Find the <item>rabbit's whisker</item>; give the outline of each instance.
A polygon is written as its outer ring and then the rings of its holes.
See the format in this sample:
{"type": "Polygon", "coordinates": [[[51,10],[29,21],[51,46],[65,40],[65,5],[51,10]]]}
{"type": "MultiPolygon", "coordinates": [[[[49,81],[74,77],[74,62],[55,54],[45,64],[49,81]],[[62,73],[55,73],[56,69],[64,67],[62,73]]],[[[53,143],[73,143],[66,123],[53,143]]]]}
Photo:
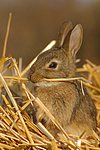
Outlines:
{"type": "Polygon", "coordinates": [[[85,95],[83,87],[82,80],[81,81],[81,86],[82,94],[85,95]]]}

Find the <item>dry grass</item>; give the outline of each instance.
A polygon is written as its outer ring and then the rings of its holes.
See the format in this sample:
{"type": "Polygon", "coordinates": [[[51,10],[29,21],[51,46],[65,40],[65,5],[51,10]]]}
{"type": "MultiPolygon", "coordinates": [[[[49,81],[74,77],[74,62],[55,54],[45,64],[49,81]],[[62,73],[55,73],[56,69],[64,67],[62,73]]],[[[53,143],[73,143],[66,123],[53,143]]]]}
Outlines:
{"type": "MultiPolygon", "coordinates": [[[[85,130],[79,137],[72,135],[67,134],[57,121],[52,115],[49,111],[42,103],[39,99],[34,97],[28,90],[26,84],[26,82],[28,82],[27,78],[22,77],[28,70],[35,61],[37,58],[34,59],[32,63],[28,66],[26,68],[23,72],[20,67],[19,68],[17,64],[11,56],[11,58],[5,57],[7,40],[9,32],[9,26],[11,18],[9,20],[7,32],[4,45],[3,56],[0,60],[0,88],[1,96],[0,100],[2,105],[0,105],[0,149],[3,150],[7,150],[11,149],[18,150],[28,150],[35,149],[33,150],[44,149],[49,149],[49,148],[54,150],[67,148],[67,147],[71,149],[72,150],[77,149],[81,150],[85,149],[87,150],[91,149],[92,150],[94,149],[99,150],[99,146],[100,138],[93,130],[93,132],[89,131],[92,137],[92,139],[82,139],[83,134],[84,136],[85,130]],[[40,122],[36,126],[33,122],[33,118],[29,117],[25,110],[28,106],[32,105],[32,101],[36,101],[40,107],[41,107],[56,126],[62,131],[63,135],[59,134],[60,138],[62,139],[61,142],[57,141],[45,128],[40,122]],[[4,75],[9,71],[11,72],[13,69],[13,73],[10,73],[12,74],[8,76],[4,75]],[[15,100],[19,99],[23,101],[21,106],[20,103],[15,100]]],[[[99,129],[100,123],[100,66],[96,66],[96,65],[87,60],[85,65],[81,68],[77,69],[77,71],[82,73],[83,78],[75,78],[70,80],[79,80],[81,83],[81,85],[84,84],[89,87],[89,93],[94,100],[97,110],[97,115],[98,129],[100,132],[100,127],[99,129]]],[[[22,65],[19,62],[20,66],[22,65]]],[[[64,79],[60,79],[58,80],[62,80],[64,79]]]]}
{"type": "MultiPolygon", "coordinates": [[[[100,138],[94,131],[90,132],[93,139],[91,140],[82,139],[82,135],[79,137],[72,135],[68,135],[64,130],[59,124],[49,111],[42,103],[39,99],[34,97],[27,89],[25,83],[28,82],[27,78],[23,78],[16,63],[12,57],[8,58],[2,57],[0,61],[0,67],[5,66],[3,70],[2,68],[2,73],[0,73],[0,82],[1,96],[5,104],[6,105],[0,105],[0,149],[46,149],[50,148],[55,149],[61,149],[68,146],[71,149],[99,149],[98,145],[99,145],[100,138]],[[62,142],[58,142],[43,126],[40,122],[38,125],[35,125],[32,120],[28,115],[25,110],[28,106],[32,104],[32,101],[36,101],[38,104],[46,113],[55,125],[60,128],[64,136],[60,135],[62,142]],[[14,96],[16,92],[16,88],[17,90],[17,96],[20,99],[24,98],[24,102],[22,107],[20,104],[16,102],[16,97],[14,96]],[[7,76],[4,75],[7,71],[12,69],[15,70],[13,75],[7,76]],[[6,98],[6,94],[3,93],[4,88],[8,96],[6,98]],[[70,137],[74,137],[75,141],[70,137]],[[4,65],[6,62],[6,66],[4,65]],[[16,83],[16,87],[14,86],[16,83]]],[[[82,84],[86,84],[89,88],[89,93],[94,100],[97,110],[97,115],[98,127],[100,124],[100,93],[100,67],[94,64],[87,60],[87,63],[83,66],[84,67],[76,70],[79,72],[87,73],[87,77],[84,73],[83,75],[84,77],[84,81],[82,81],[81,78],[74,78],[80,80],[81,80],[82,84]],[[85,82],[88,80],[90,82],[85,82]]],[[[58,80],[62,80],[64,79],[60,79],[58,80]]],[[[99,127],[98,130],[100,130],[99,127]]]]}

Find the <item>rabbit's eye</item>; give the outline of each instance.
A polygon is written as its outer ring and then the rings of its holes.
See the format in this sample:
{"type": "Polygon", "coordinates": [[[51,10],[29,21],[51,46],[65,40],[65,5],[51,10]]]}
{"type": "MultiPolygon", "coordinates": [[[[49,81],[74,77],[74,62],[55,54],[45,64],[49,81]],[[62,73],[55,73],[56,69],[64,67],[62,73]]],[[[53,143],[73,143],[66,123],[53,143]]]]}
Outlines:
{"type": "Polygon", "coordinates": [[[55,69],[57,67],[57,63],[55,62],[51,62],[51,65],[50,63],[49,68],[51,68],[55,69]]]}

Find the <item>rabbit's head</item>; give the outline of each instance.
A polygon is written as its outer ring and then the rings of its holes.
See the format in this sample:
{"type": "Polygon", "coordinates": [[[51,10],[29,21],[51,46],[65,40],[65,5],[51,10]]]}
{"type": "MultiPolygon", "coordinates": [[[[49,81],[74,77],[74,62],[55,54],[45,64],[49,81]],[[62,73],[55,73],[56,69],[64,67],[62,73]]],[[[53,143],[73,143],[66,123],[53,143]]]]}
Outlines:
{"type": "Polygon", "coordinates": [[[70,77],[74,77],[75,73],[75,58],[76,54],[80,47],[82,42],[83,33],[82,32],[82,26],[79,24],[72,28],[72,24],[69,20],[68,22],[64,22],[60,28],[57,41],[56,42],[55,46],[51,49],[40,54],[38,58],[34,64],[31,68],[31,70],[29,73],[28,78],[34,83],[36,83],[42,81],[43,78],[61,78],[70,77]]]}

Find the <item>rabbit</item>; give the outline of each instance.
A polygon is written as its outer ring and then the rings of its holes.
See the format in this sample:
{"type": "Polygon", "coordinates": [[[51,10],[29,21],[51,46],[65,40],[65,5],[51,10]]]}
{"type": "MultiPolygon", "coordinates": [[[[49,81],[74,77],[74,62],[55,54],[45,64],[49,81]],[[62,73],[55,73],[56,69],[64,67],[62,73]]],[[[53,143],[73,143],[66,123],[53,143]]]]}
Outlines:
{"type": "MultiPolygon", "coordinates": [[[[84,91],[84,95],[82,92],[80,82],[76,80],[74,81],[65,81],[67,82],[59,81],[45,81],[43,80],[44,78],[49,79],[56,78],[54,79],[61,78],[71,78],[75,77],[76,66],[75,63],[76,54],[80,48],[82,42],[83,36],[83,31],[82,27],[79,23],[74,27],[72,27],[72,23],[69,21],[65,21],[62,25],[59,30],[58,37],[54,46],[54,47],[40,54],[36,61],[31,68],[28,74],[28,78],[34,85],[34,96],[39,98],[42,102],[48,109],[55,118],[64,129],[67,133],[79,136],[81,135],[83,131],[86,131],[83,138],[87,138],[89,135],[88,129],[96,131],[97,124],[96,117],[96,109],[95,105],[93,101],[87,92],[86,87],[83,86],[84,91]]],[[[34,103],[34,109],[36,117],[36,123],[40,121],[55,138],[57,138],[60,131],[51,121],[47,115],[44,112],[38,105],[36,102],[32,102],[34,103]]]]}

